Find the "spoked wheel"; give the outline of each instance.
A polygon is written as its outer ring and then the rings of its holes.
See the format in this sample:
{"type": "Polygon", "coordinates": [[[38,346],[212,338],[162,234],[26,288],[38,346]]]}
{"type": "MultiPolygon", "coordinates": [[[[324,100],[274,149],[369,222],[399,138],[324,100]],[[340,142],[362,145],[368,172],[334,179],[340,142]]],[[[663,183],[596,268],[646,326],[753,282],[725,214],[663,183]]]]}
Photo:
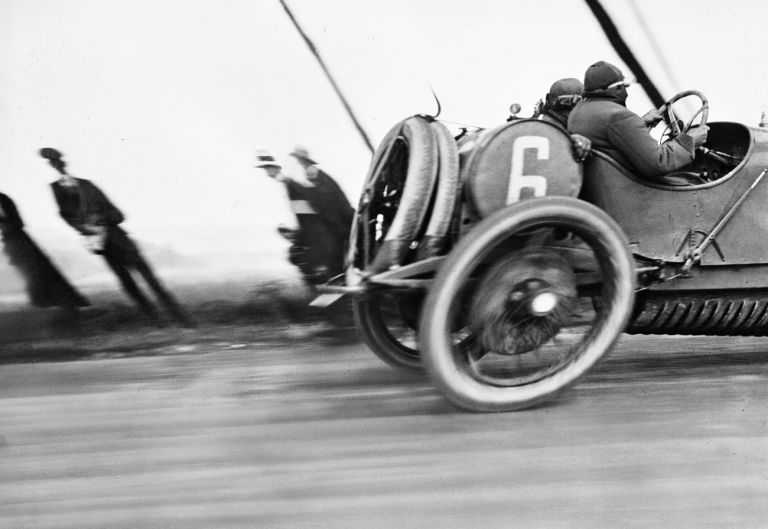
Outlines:
{"type": "MultiPolygon", "coordinates": [[[[353,315],[355,324],[360,331],[366,343],[377,357],[392,367],[416,373],[424,372],[420,354],[418,326],[425,295],[421,292],[393,291],[378,291],[355,297],[353,304],[353,315]]],[[[475,337],[465,324],[460,323],[451,330],[450,338],[452,343],[468,351],[473,350],[475,337]]],[[[464,316],[458,320],[464,322],[468,319],[464,316]]]]}
{"type": "Polygon", "coordinates": [[[415,294],[400,292],[372,292],[365,295],[356,297],[353,303],[353,313],[356,325],[367,344],[376,355],[387,364],[400,369],[417,372],[422,371],[416,330],[420,308],[423,301],[423,294],[415,294]]]}
{"type": "Polygon", "coordinates": [[[524,201],[500,210],[479,223],[457,246],[441,268],[426,298],[420,325],[422,361],[437,387],[458,406],[473,411],[508,411],[533,405],[555,394],[577,381],[612,347],[629,321],[633,303],[635,278],[633,261],[625,237],[614,221],[598,208],[577,199],[565,197],[546,197],[524,201]],[[454,338],[454,331],[464,324],[472,335],[459,346],[454,338]]]}
{"type": "Polygon", "coordinates": [[[368,292],[357,295],[353,303],[355,322],[367,344],[377,356],[392,366],[411,371],[422,371],[419,356],[416,331],[424,295],[423,290],[410,291],[373,283],[377,274],[420,259],[436,255],[444,249],[458,194],[458,155],[454,141],[445,125],[415,115],[399,123],[390,131],[374,154],[353,225],[349,259],[353,270],[347,275],[362,282],[370,280],[368,292]]]}

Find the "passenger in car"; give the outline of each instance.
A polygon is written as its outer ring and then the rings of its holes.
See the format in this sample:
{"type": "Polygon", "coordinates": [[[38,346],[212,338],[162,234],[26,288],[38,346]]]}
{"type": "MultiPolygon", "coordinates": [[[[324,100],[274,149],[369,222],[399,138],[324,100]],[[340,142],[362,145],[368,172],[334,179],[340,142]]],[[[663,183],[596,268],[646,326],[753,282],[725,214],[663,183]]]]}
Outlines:
{"type": "Polygon", "coordinates": [[[536,117],[540,119],[560,125],[565,128],[567,128],[568,117],[575,106],[582,98],[583,90],[583,86],[582,82],[574,78],[565,78],[554,82],[545,97],[542,101],[536,117]]]}
{"type": "MultiPolygon", "coordinates": [[[[538,119],[549,122],[566,129],[569,115],[578,102],[582,99],[583,85],[577,78],[564,78],[553,83],[534,115],[538,119]]],[[[571,138],[574,158],[578,161],[584,161],[591,151],[591,141],[582,134],[570,134],[571,138]]]]}
{"type": "Polygon", "coordinates": [[[693,161],[696,148],[704,144],[707,138],[708,127],[693,127],[687,133],[678,135],[673,139],[660,145],[649,135],[649,129],[661,121],[662,117],[658,110],[653,109],[641,117],[626,108],[627,87],[631,82],[626,81],[620,69],[610,63],[599,61],[589,67],[585,73],[583,99],[575,106],[568,119],[568,132],[584,135],[592,140],[592,147],[607,154],[633,173],[646,177],[657,177],[674,171],[693,161]]]}

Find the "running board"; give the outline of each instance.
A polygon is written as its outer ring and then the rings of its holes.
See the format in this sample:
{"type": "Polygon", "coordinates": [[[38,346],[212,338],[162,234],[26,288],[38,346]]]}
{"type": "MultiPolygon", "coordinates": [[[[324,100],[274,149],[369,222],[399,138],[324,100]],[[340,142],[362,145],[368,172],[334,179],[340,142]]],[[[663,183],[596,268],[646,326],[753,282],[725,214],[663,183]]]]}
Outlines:
{"type": "Polygon", "coordinates": [[[368,275],[356,268],[350,268],[345,275],[346,284],[334,284],[333,281],[316,287],[320,295],[311,301],[309,306],[320,307],[326,307],[348,294],[357,295],[382,287],[414,289],[428,289],[433,279],[413,279],[415,277],[436,272],[444,260],[444,256],[430,257],[408,265],[393,268],[384,272],[372,275],[368,275]]]}

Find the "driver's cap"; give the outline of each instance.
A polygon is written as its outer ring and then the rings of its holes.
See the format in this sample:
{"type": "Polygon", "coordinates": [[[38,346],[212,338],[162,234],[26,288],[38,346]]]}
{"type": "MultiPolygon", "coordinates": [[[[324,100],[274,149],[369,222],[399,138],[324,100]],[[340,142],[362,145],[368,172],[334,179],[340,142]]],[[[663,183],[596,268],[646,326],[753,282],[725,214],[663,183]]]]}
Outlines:
{"type": "Polygon", "coordinates": [[[600,61],[588,67],[585,73],[584,80],[584,91],[589,92],[601,90],[606,88],[612,84],[623,80],[624,76],[619,68],[605,61],[600,61]]]}
{"type": "Polygon", "coordinates": [[[549,90],[549,95],[553,97],[575,95],[582,95],[583,91],[583,87],[582,82],[574,78],[565,78],[554,82],[549,90]]]}

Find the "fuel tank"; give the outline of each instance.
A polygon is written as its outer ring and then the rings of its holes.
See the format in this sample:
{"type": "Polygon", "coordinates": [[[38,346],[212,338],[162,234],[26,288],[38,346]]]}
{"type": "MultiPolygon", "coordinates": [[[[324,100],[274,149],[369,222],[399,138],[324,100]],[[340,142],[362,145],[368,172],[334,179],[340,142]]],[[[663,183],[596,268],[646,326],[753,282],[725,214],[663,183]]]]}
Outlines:
{"type": "Polygon", "coordinates": [[[582,185],[582,165],[573,159],[570,138],[564,129],[546,121],[531,119],[520,119],[492,129],[487,129],[470,135],[459,142],[460,168],[466,205],[471,216],[480,219],[507,205],[527,198],[553,195],[574,197],[578,195],[582,185]]]}

